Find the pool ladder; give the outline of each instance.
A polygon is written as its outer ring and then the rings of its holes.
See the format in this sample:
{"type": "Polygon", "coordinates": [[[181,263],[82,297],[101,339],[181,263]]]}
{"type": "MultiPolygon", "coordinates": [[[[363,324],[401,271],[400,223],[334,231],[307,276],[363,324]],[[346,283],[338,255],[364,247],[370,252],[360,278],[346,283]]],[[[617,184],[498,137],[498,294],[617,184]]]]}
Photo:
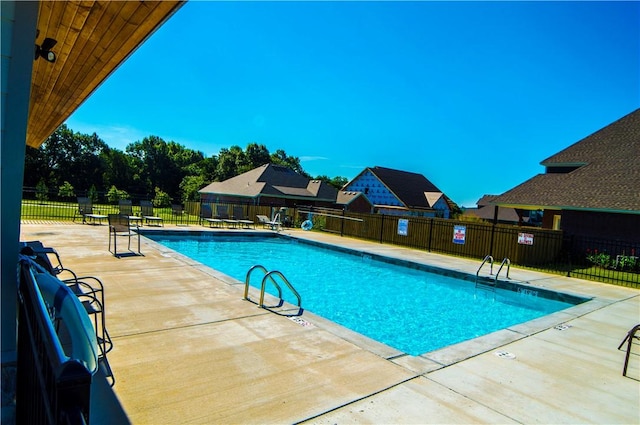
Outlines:
{"type": "Polygon", "coordinates": [[[268,310],[277,314],[289,316],[298,316],[302,314],[303,310],[301,306],[301,298],[299,294],[282,272],[276,270],[268,271],[263,265],[254,265],[247,272],[245,280],[244,299],[255,303],[260,307],[268,310]],[[298,313],[290,315],[282,314],[274,310],[276,308],[282,307],[284,303],[284,300],[282,296],[282,289],[274,277],[278,277],[287,287],[290,291],[297,299],[298,313]],[[251,274],[256,270],[261,270],[264,274],[261,282],[260,291],[260,295],[259,302],[257,303],[249,298],[249,287],[251,274]],[[275,287],[278,293],[279,304],[273,306],[265,306],[264,301],[267,280],[270,281],[275,287]]]}
{"type": "Polygon", "coordinates": [[[497,284],[498,277],[503,268],[506,263],[507,269],[506,275],[507,279],[510,279],[509,275],[510,267],[510,259],[506,257],[503,259],[499,268],[492,281],[480,278],[479,274],[483,266],[488,262],[490,265],[490,275],[493,275],[493,266],[494,260],[491,255],[487,255],[483,260],[476,273],[475,284],[475,288],[485,289],[495,291],[497,284]]]}

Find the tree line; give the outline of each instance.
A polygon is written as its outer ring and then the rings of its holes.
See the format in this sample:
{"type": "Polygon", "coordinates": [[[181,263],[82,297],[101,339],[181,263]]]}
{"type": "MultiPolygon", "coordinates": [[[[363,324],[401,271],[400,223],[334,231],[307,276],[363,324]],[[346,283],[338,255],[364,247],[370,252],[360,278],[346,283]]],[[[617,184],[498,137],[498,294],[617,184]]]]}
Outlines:
{"type": "Polygon", "coordinates": [[[199,200],[198,190],[214,181],[222,181],[268,163],[286,166],[307,177],[325,181],[339,189],[348,181],[343,177],[311,176],[303,170],[298,157],[290,156],[280,149],[271,154],[264,144],[249,143],[245,149],[235,145],[228,148],[222,148],[217,155],[207,157],[200,151],[193,150],[173,141],[168,142],[157,136],[149,136],[127,145],[124,151],[110,147],[95,133],[90,135],[75,132],[63,123],[38,149],[27,147],[25,162],[24,186],[36,188],[36,196],[43,197],[47,193],[57,193],[60,197],[89,196],[95,201],[101,196],[106,201],[113,202],[133,195],[138,198],[153,199],[157,206],[164,206],[171,202],[199,200]]]}

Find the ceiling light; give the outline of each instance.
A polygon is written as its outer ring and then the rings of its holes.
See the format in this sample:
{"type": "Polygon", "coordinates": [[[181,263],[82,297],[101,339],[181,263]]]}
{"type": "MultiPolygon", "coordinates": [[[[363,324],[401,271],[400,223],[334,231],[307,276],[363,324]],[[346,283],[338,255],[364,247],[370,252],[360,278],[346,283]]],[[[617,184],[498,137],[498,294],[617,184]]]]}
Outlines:
{"type": "Polygon", "coordinates": [[[41,45],[35,45],[35,55],[34,60],[37,60],[39,56],[43,58],[47,61],[53,63],[56,59],[56,54],[50,50],[56,45],[57,41],[51,38],[45,38],[41,45]]]}

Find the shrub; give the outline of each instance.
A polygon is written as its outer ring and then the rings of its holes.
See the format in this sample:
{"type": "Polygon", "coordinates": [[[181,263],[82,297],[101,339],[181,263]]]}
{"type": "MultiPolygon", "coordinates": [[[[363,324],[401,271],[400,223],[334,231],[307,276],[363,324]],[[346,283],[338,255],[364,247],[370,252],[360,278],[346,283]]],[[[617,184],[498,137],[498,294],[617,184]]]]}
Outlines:
{"type": "Polygon", "coordinates": [[[115,185],[112,185],[108,192],[107,193],[107,200],[111,203],[115,203],[122,199],[127,199],[129,198],[129,194],[124,190],[117,189],[115,185]]]}
{"type": "Polygon", "coordinates": [[[87,195],[90,200],[94,203],[98,201],[98,193],[97,189],[95,185],[92,185],[88,191],[87,195]]]}
{"type": "Polygon", "coordinates": [[[44,179],[41,179],[36,186],[36,193],[35,195],[37,200],[41,202],[48,200],[48,188],[45,183],[44,179]]]}
{"type": "Polygon", "coordinates": [[[590,262],[595,265],[600,267],[607,268],[611,266],[611,255],[604,253],[598,253],[598,250],[596,249],[592,251],[588,249],[586,258],[590,262]]]}
{"type": "Polygon", "coordinates": [[[157,187],[155,187],[155,196],[153,200],[153,205],[156,207],[167,207],[171,205],[171,201],[172,199],[168,194],[157,187]]]}
{"type": "Polygon", "coordinates": [[[74,188],[68,181],[64,181],[63,185],[59,186],[58,196],[66,198],[75,197],[74,188]]]}
{"type": "Polygon", "coordinates": [[[625,254],[617,256],[615,267],[619,270],[626,270],[633,271],[640,266],[640,262],[635,255],[632,255],[636,253],[633,251],[631,256],[623,255],[625,254]]]}

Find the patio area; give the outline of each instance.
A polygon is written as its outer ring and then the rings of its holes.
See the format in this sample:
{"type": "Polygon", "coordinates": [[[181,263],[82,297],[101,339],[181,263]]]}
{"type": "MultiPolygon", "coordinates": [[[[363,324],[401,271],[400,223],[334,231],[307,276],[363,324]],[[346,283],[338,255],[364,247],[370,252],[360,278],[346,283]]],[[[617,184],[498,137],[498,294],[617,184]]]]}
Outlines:
{"type": "MultiPolygon", "coordinates": [[[[270,313],[242,299],[244,285],[143,237],[142,256],[115,258],[108,250],[108,226],[39,222],[22,222],[21,241],[39,240],[57,250],[66,266],[80,275],[97,276],[105,285],[107,326],[115,346],[108,356],[116,381],[113,391],[132,424],[316,423],[320,424],[361,423],[620,423],[640,423],[640,349],[631,356],[627,377],[621,376],[625,353],[617,348],[629,329],[640,322],[640,290],[511,268],[510,275],[514,281],[594,299],[588,302],[551,315],[417,357],[408,356],[305,311],[299,322],[270,313]]],[[[474,274],[480,262],[296,229],[284,231],[291,235],[474,274]]],[[[167,225],[164,230],[220,231],[206,227],[167,225]]],[[[110,422],[107,417],[92,417],[92,423],[110,422]]],[[[263,231],[234,229],[238,233],[263,231]]]]}

